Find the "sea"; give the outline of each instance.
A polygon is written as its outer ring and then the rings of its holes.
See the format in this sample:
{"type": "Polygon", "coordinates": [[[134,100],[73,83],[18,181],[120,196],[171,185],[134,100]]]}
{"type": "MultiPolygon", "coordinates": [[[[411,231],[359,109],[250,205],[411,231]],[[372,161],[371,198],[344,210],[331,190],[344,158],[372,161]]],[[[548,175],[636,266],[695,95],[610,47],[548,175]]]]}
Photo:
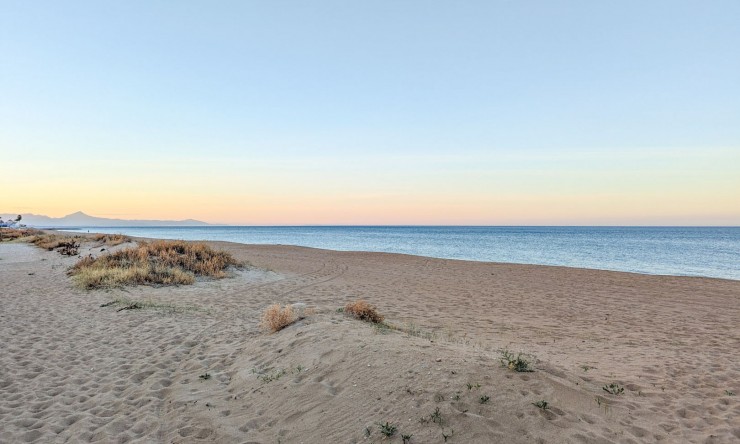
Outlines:
{"type": "Polygon", "coordinates": [[[365,251],[399,253],[439,258],[479,261],[562,266],[663,275],[698,276],[740,280],[740,227],[539,227],[473,226],[206,226],[202,227],[151,227],[79,228],[100,233],[118,233],[140,237],[169,239],[226,241],[247,244],[270,244],[293,245],[343,251],[365,251]]]}

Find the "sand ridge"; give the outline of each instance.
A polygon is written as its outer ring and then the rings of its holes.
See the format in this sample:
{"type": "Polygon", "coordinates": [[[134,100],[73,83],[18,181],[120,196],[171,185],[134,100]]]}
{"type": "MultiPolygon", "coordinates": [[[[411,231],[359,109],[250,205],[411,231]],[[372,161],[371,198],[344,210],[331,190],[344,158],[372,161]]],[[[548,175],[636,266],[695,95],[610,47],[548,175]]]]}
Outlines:
{"type": "Polygon", "coordinates": [[[253,246],[212,242],[255,266],[235,273],[231,278],[178,287],[143,287],[91,292],[74,289],[65,271],[75,260],[23,244],[0,243],[0,334],[3,340],[0,362],[0,442],[401,442],[401,434],[413,434],[411,442],[463,442],[732,442],[740,439],[740,402],[728,393],[740,393],[740,301],[740,281],[671,277],[551,267],[468,262],[379,253],[338,252],[286,246],[253,246]],[[272,302],[308,304],[317,313],[276,334],[266,334],[257,327],[262,310],[272,302]],[[335,309],[361,297],[373,303],[395,326],[414,326],[417,336],[379,329],[344,316],[335,309]],[[503,348],[535,356],[535,373],[516,373],[501,367],[498,359],[503,348]],[[99,306],[116,298],[154,302],[169,308],[122,311],[99,306]],[[391,441],[381,435],[379,424],[389,422],[399,428],[391,441]],[[601,387],[616,382],[626,390],[622,395],[608,395],[601,387]],[[442,424],[429,419],[438,408],[442,424]],[[546,399],[547,411],[531,404],[546,399]]]}

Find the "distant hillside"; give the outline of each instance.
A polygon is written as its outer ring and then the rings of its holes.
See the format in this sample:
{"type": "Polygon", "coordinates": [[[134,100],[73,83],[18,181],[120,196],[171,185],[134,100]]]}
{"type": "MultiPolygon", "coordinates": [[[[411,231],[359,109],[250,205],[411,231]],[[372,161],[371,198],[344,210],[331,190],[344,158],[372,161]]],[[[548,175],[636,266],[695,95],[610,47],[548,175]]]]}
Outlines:
{"type": "MultiPolygon", "coordinates": [[[[177,221],[155,220],[130,220],[105,218],[90,216],[80,211],[60,218],[54,218],[42,215],[28,214],[22,214],[22,218],[21,223],[31,227],[126,227],[137,226],[141,227],[146,226],[207,226],[211,224],[191,219],[177,221]]],[[[16,215],[10,215],[0,214],[5,219],[10,217],[15,218],[16,215]]]]}

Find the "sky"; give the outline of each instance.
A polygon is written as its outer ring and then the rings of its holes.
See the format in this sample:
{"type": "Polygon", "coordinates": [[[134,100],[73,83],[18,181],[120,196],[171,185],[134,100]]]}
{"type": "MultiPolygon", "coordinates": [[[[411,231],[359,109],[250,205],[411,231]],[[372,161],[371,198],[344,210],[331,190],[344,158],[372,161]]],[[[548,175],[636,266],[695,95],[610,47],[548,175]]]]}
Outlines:
{"type": "Polygon", "coordinates": [[[475,225],[740,225],[740,3],[736,1],[369,1],[53,1],[1,0],[0,11],[0,213],[35,213],[59,217],[80,210],[96,216],[137,219],[194,219],[237,225],[372,224],[475,225]]]}

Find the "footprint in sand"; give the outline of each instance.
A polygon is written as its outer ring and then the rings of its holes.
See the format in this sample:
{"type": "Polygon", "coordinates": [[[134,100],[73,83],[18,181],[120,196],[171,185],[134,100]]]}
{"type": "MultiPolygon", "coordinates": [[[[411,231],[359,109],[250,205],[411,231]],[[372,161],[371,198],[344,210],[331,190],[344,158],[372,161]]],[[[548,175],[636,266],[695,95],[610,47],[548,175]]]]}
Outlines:
{"type": "Polygon", "coordinates": [[[340,391],[329,381],[325,381],[323,376],[316,376],[318,377],[314,378],[314,382],[316,382],[320,383],[325,390],[329,395],[334,396],[340,391]]]}

